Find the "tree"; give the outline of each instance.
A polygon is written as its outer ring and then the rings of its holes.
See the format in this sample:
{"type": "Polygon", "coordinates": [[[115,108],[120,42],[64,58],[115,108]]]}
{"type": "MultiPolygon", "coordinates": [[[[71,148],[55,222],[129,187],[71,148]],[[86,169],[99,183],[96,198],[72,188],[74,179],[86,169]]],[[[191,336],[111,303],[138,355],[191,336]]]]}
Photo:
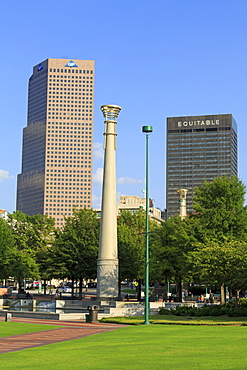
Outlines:
{"type": "Polygon", "coordinates": [[[15,278],[18,282],[19,286],[19,294],[21,291],[21,284],[24,279],[32,279],[39,278],[39,269],[34,257],[33,253],[32,253],[26,249],[20,250],[16,245],[13,249],[11,257],[11,264],[10,275],[15,278]]]}
{"type": "Polygon", "coordinates": [[[53,253],[54,266],[57,270],[56,275],[59,277],[66,277],[73,280],[78,279],[80,283],[79,290],[79,298],[82,298],[82,285],[83,279],[92,279],[96,278],[97,270],[97,260],[99,240],[99,221],[97,218],[97,214],[94,210],[82,209],[78,210],[74,209],[73,216],[66,219],[64,230],[60,231],[57,236],[53,253]]]}
{"type": "Polygon", "coordinates": [[[21,288],[21,283],[23,279],[32,279],[40,277],[39,265],[37,259],[37,254],[43,249],[47,248],[51,243],[54,233],[54,220],[45,216],[39,215],[29,216],[19,211],[17,211],[8,217],[8,222],[15,240],[12,258],[10,273],[19,283],[19,291],[21,288]]]}
{"type": "Polygon", "coordinates": [[[10,275],[10,268],[11,254],[12,254],[15,241],[12,231],[10,227],[6,221],[1,218],[0,219],[0,279],[5,279],[9,277],[10,275]]]}
{"type": "MultiPolygon", "coordinates": [[[[146,228],[145,219],[145,213],[141,208],[139,211],[133,214],[129,211],[123,210],[118,220],[118,246],[119,268],[119,289],[121,281],[127,279],[131,281],[136,280],[138,281],[138,298],[141,299],[141,280],[144,279],[145,273],[145,226],[146,228]]],[[[157,224],[151,221],[149,225],[150,232],[151,232],[158,228],[157,224]]],[[[150,247],[153,243],[154,235],[150,233],[150,247]]]]}
{"type": "Polygon", "coordinates": [[[188,253],[188,260],[190,261],[192,269],[192,276],[210,287],[217,285],[221,286],[221,303],[225,303],[225,298],[224,289],[226,286],[230,287],[238,292],[242,289],[245,289],[247,284],[247,243],[226,239],[222,242],[218,242],[210,240],[202,244],[200,243],[196,245],[196,249],[188,253]]]}
{"type": "Polygon", "coordinates": [[[197,216],[201,221],[205,228],[209,237],[212,239],[214,238],[218,240],[223,239],[227,236],[246,240],[247,236],[247,216],[246,207],[244,207],[246,186],[237,177],[231,176],[233,177],[222,177],[216,178],[211,182],[204,182],[201,187],[196,188],[193,207],[197,213],[197,216]]]}
{"type": "MultiPolygon", "coordinates": [[[[228,242],[241,241],[247,241],[247,213],[246,206],[244,206],[246,186],[237,177],[231,176],[233,177],[222,177],[216,178],[211,182],[204,182],[201,186],[196,189],[193,206],[197,213],[197,217],[205,228],[206,236],[206,241],[205,246],[214,245],[224,245],[227,237],[228,242]]],[[[222,282],[221,291],[221,300],[223,303],[225,299],[224,288],[224,282],[222,282]]],[[[206,249],[201,246],[205,253],[207,252],[211,253],[211,250],[207,248],[206,249]]],[[[222,256],[217,253],[216,255],[219,259],[219,265],[221,264],[220,257],[222,256]]],[[[227,250],[225,246],[221,253],[227,250]]],[[[210,255],[206,258],[211,259],[210,255]]]]}
{"type": "Polygon", "coordinates": [[[29,217],[30,222],[32,223],[32,227],[36,237],[35,246],[36,244],[36,249],[35,258],[38,265],[40,278],[44,281],[44,294],[46,294],[46,281],[52,278],[52,274],[50,272],[50,266],[52,262],[50,256],[51,255],[50,251],[54,243],[56,232],[54,219],[45,215],[37,214],[29,217]]]}
{"type": "Polygon", "coordinates": [[[143,278],[144,265],[145,251],[144,253],[145,243],[145,239],[143,234],[145,230],[145,217],[143,211],[133,214],[129,211],[123,210],[118,220],[118,247],[119,269],[119,287],[122,280],[127,279],[131,281],[140,279],[141,277],[143,278]]]}
{"type": "Polygon", "coordinates": [[[162,225],[158,233],[158,239],[154,246],[154,251],[152,257],[153,261],[154,259],[160,262],[153,268],[156,274],[156,279],[160,281],[164,280],[167,282],[175,282],[177,286],[177,296],[180,301],[182,297],[182,281],[188,281],[188,270],[187,255],[189,251],[193,250],[193,243],[200,240],[201,242],[204,238],[204,232],[198,219],[192,216],[188,216],[183,220],[178,216],[173,216],[164,223],[162,225]]]}

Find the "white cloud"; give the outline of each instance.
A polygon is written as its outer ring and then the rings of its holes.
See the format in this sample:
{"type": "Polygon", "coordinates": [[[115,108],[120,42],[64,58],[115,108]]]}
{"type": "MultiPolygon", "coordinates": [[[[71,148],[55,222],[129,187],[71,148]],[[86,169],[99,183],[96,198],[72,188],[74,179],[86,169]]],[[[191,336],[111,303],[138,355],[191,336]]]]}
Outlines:
{"type": "Polygon", "coordinates": [[[141,184],[146,182],[144,180],[136,179],[128,177],[120,177],[122,178],[118,178],[117,181],[118,184],[141,184]]]}
{"type": "MultiPolygon", "coordinates": [[[[93,193],[92,198],[93,209],[101,209],[101,203],[102,197],[100,196],[98,196],[94,194],[93,193]]],[[[120,199],[121,193],[119,192],[117,192],[116,197],[116,201],[118,205],[120,199]]]]}
{"type": "Polygon", "coordinates": [[[93,194],[92,197],[93,209],[101,209],[101,197],[98,196],[93,194]]]}
{"type": "Polygon", "coordinates": [[[9,172],[4,170],[1,170],[0,168],[0,182],[2,182],[2,181],[7,179],[11,179],[15,176],[9,176],[9,172]]]}
{"type": "Polygon", "coordinates": [[[101,185],[103,181],[103,168],[97,168],[96,172],[97,173],[93,174],[93,182],[94,184],[99,185],[99,184],[101,185]]]}
{"type": "Polygon", "coordinates": [[[94,142],[93,148],[93,152],[94,160],[102,160],[104,155],[103,147],[102,143],[96,142],[95,144],[94,142]]]}
{"type": "MultiPolygon", "coordinates": [[[[118,184],[141,184],[145,183],[145,181],[140,179],[136,179],[128,177],[120,177],[122,178],[118,178],[117,181],[118,184]]],[[[94,184],[98,184],[102,185],[103,181],[103,168],[99,167],[101,168],[97,168],[96,172],[93,175],[93,180],[94,184]]]]}

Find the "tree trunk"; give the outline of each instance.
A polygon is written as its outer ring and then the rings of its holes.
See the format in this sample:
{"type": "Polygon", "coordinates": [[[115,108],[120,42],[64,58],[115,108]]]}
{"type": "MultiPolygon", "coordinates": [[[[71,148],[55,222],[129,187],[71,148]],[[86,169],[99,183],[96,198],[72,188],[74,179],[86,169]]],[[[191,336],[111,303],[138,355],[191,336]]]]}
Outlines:
{"type": "Polygon", "coordinates": [[[229,288],[229,300],[231,300],[233,295],[232,288],[229,288]]]}
{"type": "Polygon", "coordinates": [[[221,295],[220,296],[221,300],[221,304],[225,304],[226,300],[225,296],[226,298],[225,289],[225,285],[224,282],[221,286],[221,295]]]}
{"type": "Polygon", "coordinates": [[[182,302],[182,281],[180,280],[176,285],[176,301],[178,302],[182,302]]]}
{"type": "Polygon", "coordinates": [[[141,289],[142,281],[141,279],[137,279],[138,285],[136,286],[137,298],[138,301],[141,301],[141,289]]]}
{"type": "Polygon", "coordinates": [[[74,298],[74,278],[72,278],[72,284],[71,289],[72,287],[71,297],[74,298]]]}
{"type": "Polygon", "coordinates": [[[169,283],[166,283],[164,292],[163,297],[163,302],[167,302],[169,298],[168,295],[168,291],[169,283]]]}
{"type": "Polygon", "coordinates": [[[237,309],[239,306],[240,291],[241,290],[236,290],[236,302],[235,303],[237,309]]]}
{"type": "Polygon", "coordinates": [[[44,295],[46,295],[47,286],[47,282],[44,278],[44,295]]]}
{"type": "Polygon", "coordinates": [[[83,299],[82,298],[82,289],[83,279],[81,276],[79,279],[79,300],[83,299]]]}
{"type": "Polygon", "coordinates": [[[121,281],[119,278],[118,283],[118,300],[121,300],[121,281]]]}
{"type": "Polygon", "coordinates": [[[18,280],[18,294],[21,294],[22,292],[21,284],[22,280],[18,280]]]}

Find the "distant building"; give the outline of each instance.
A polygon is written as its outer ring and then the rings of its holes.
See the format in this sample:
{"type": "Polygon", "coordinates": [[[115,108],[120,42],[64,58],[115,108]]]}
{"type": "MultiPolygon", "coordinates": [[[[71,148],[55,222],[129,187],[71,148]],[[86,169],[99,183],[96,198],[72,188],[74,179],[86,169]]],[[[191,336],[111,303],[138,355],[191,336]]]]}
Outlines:
{"type": "Polygon", "coordinates": [[[167,217],[174,215],[179,213],[179,197],[177,191],[180,189],[187,189],[187,212],[193,212],[192,203],[195,188],[201,185],[204,180],[211,181],[216,177],[238,175],[238,156],[237,133],[237,125],[232,114],[223,114],[219,115],[194,116],[180,117],[171,117],[167,118],[167,145],[166,168],[166,199],[167,217]]]}
{"type": "Polygon", "coordinates": [[[0,209],[0,218],[2,218],[6,220],[8,217],[8,212],[5,210],[0,209]]]}
{"type": "Polygon", "coordinates": [[[79,208],[92,208],[92,157],[93,135],[94,93],[94,61],[62,59],[53,59],[49,58],[33,67],[33,73],[29,80],[27,127],[23,129],[22,169],[17,180],[17,209],[29,215],[39,214],[45,214],[54,218],[57,227],[62,227],[64,223],[64,216],[71,216],[73,207],[79,208]]]}
{"type": "MultiPolygon", "coordinates": [[[[126,210],[131,212],[132,214],[136,213],[140,209],[146,210],[146,200],[145,198],[141,198],[138,196],[120,196],[120,200],[118,206],[117,214],[120,215],[122,210],[126,210]]],[[[160,209],[154,207],[154,203],[150,198],[149,200],[149,215],[150,219],[160,222],[164,221],[163,220],[162,217],[162,213],[160,209]]]]}

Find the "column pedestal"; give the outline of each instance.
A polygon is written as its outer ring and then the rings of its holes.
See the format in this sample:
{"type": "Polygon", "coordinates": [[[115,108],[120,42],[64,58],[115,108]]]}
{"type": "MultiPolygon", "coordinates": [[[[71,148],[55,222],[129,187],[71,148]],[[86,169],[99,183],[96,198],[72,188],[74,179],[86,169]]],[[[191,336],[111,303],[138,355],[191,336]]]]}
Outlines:
{"type": "Polygon", "coordinates": [[[97,285],[97,297],[104,298],[117,298],[118,296],[118,259],[105,259],[99,258],[97,262],[97,278],[98,276],[97,285]]]}

